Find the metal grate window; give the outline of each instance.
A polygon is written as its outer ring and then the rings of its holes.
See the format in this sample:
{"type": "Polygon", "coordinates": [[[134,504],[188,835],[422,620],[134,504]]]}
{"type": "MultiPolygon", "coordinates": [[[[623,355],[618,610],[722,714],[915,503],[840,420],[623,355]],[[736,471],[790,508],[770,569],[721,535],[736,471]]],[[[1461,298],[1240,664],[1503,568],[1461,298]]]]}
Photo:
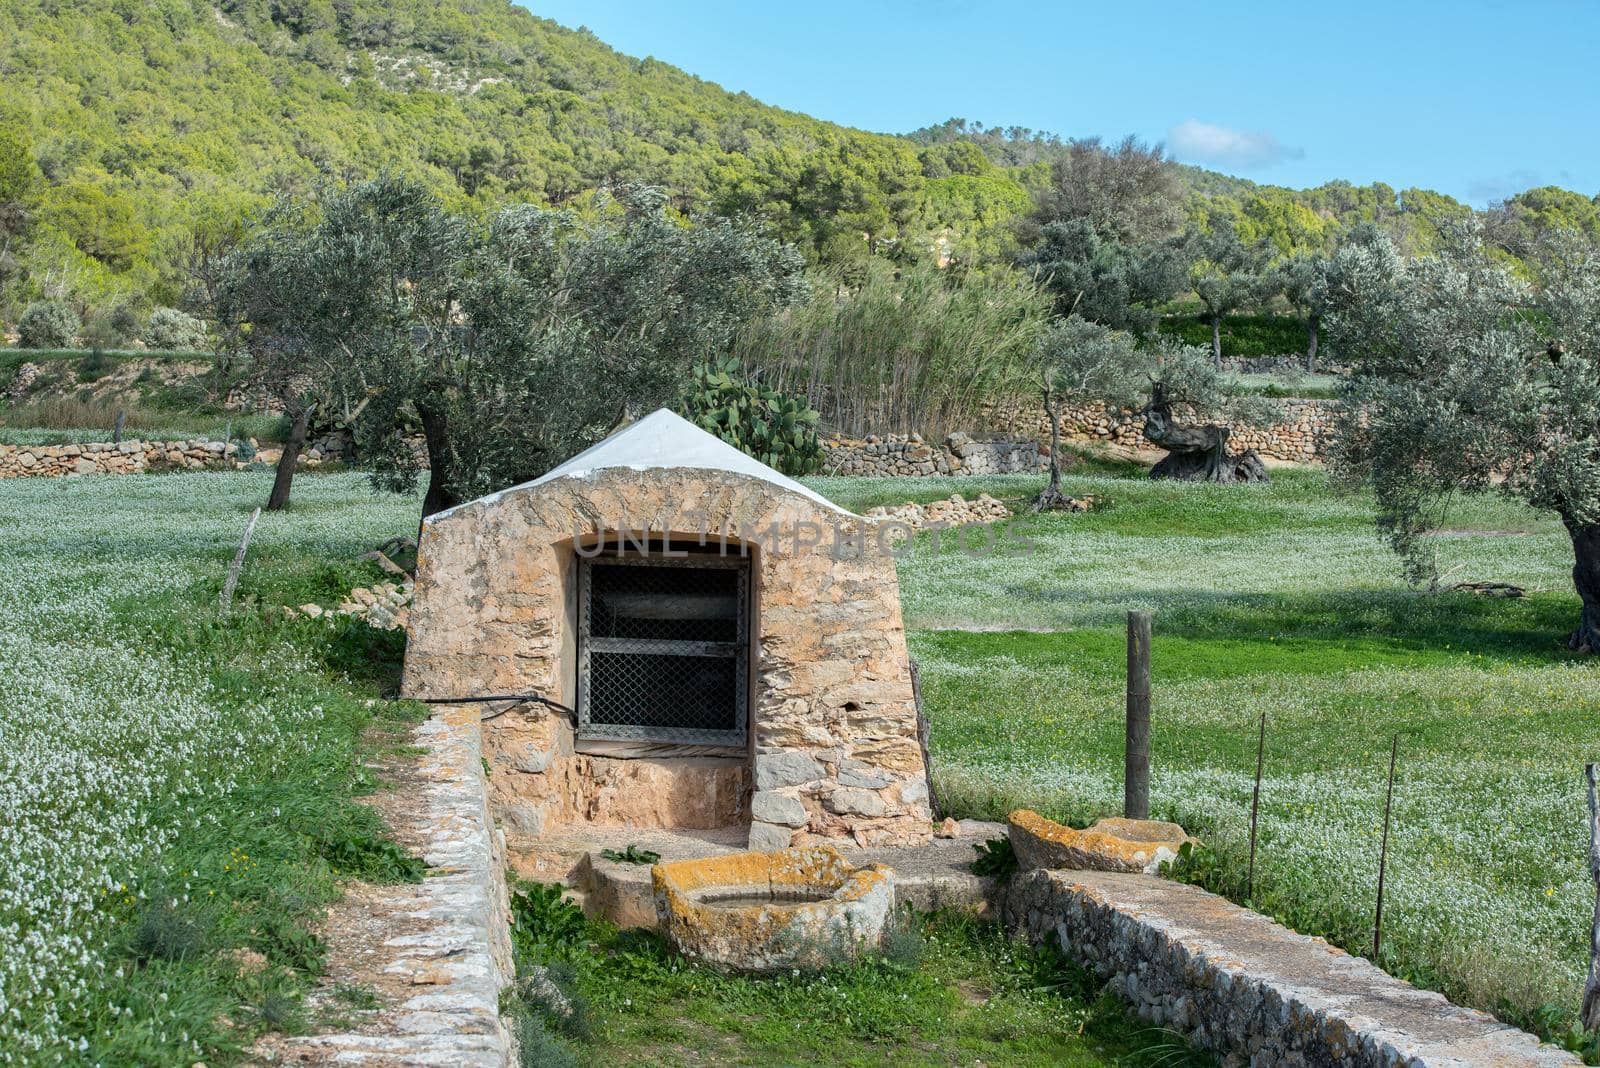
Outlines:
{"type": "Polygon", "coordinates": [[[694,554],[681,557],[649,556],[608,556],[580,562],[579,735],[584,738],[743,746],[747,735],[748,563],[742,558],[694,554]]]}

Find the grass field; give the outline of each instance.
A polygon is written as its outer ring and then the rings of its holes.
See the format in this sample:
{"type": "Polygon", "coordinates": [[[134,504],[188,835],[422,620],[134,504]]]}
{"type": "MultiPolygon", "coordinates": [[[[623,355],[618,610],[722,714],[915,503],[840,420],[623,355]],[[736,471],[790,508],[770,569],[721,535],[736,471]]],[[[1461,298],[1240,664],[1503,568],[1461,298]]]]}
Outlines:
{"type": "MultiPolygon", "coordinates": [[[[1453,581],[1502,579],[1529,587],[1523,600],[1415,592],[1398,581],[1395,560],[1374,536],[1367,499],[1331,495],[1319,473],[1284,471],[1267,486],[1186,486],[1101,477],[1068,479],[1067,492],[1106,500],[1103,512],[1022,519],[1035,545],[1031,555],[972,558],[945,540],[936,554],[926,534],[899,568],[913,650],[921,663],[940,792],[959,815],[995,817],[1020,804],[1081,824],[1120,808],[1124,618],[1130,607],[1155,611],[1153,809],[1204,836],[1214,852],[1192,875],[1241,898],[1257,719],[1268,713],[1268,740],[1255,904],[1305,931],[1324,934],[1355,952],[1369,951],[1388,746],[1401,733],[1382,960],[1389,970],[1547,1032],[1570,1021],[1579,1001],[1594,891],[1587,874],[1582,762],[1600,757],[1600,667],[1558,647],[1579,606],[1569,584],[1570,550],[1560,524],[1494,498],[1465,501],[1435,545],[1453,581]]],[[[1015,477],[981,483],[831,480],[823,487],[846,505],[980,490],[1020,500],[1038,482],[1015,477]]]]}
{"type": "MultiPolygon", "coordinates": [[[[996,816],[1021,803],[1079,822],[1117,809],[1120,777],[1122,620],[1130,606],[1156,611],[1153,807],[1202,835],[1212,847],[1190,876],[1239,897],[1256,716],[1270,715],[1256,904],[1360,952],[1367,944],[1388,739],[1403,731],[1383,959],[1389,969],[1547,1031],[1572,1017],[1585,962],[1589,907],[1581,763],[1600,754],[1598,666],[1563,653],[1557,642],[1575,614],[1566,543],[1557,525],[1496,500],[1467,501],[1437,548],[1455,579],[1501,579],[1529,586],[1521,601],[1411,592],[1372,531],[1365,499],[1331,495],[1317,474],[1281,471],[1267,487],[1179,487],[1106,474],[1068,477],[1068,492],[1101,497],[1102,511],[1026,519],[1032,554],[976,559],[924,535],[901,567],[907,624],[924,676],[940,790],[958,814],[996,816]]],[[[392,687],[400,648],[354,622],[338,630],[265,620],[261,605],[333,600],[369,576],[353,559],[368,547],[415,528],[416,502],[372,493],[355,473],[297,479],[293,512],[263,518],[241,586],[243,610],[218,620],[215,593],[250,508],[264,499],[270,472],[0,482],[0,888],[0,1064],[76,1058],[115,1064],[221,1062],[256,1030],[297,1025],[297,995],[316,974],[322,951],[304,928],[344,875],[415,877],[354,800],[367,785],[360,755],[404,719],[406,707],[378,699],[392,687]],[[265,971],[244,971],[233,961],[241,948],[265,955],[265,971]]],[[[1038,479],[814,481],[847,507],[984,490],[1021,500],[1038,479]]],[[[788,1019],[782,992],[749,990],[733,1008],[715,1009],[728,992],[709,987],[660,992],[661,1013],[679,1004],[699,1026],[726,1033],[748,1018],[788,1019]]],[[[900,1034],[911,1050],[943,1010],[929,1000],[900,1034]]],[[[967,959],[932,955],[935,981],[967,959]]],[[[981,1013],[950,1024],[953,1037],[984,1026],[981,1013]]]]}
{"type": "Polygon", "coordinates": [[[241,589],[246,605],[226,620],[215,616],[216,593],[250,508],[261,502],[269,476],[250,473],[0,482],[0,821],[0,1063],[182,1064],[228,1056],[256,1032],[298,1024],[298,995],[319,969],[323,949],[307,928],[344,874],[379,880],[419,877],[419,867],[387,841],[373,811],[352,801],[367,785],[359,754],[399,724],[405,709],[372,699],[390,682],[401,653],[399,643],[354,625],[333,634],[307,624],[268,624],[251,603],[328,597],[368,578],[353,558],[381,538],[415,523],[412,502],[373,496],[352,479],[298,481],[294,516],[264,516],[241,589]]]}

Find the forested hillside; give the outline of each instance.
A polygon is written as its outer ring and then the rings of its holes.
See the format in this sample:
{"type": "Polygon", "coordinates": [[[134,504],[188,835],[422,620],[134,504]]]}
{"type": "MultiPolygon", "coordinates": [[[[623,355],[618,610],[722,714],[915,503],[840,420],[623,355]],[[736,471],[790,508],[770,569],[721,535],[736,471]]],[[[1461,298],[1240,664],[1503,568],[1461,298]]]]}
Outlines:
{"type": "Polygon", "coordinates": [[[976,239],[1026,206],[1023,189],[976,152],[926,179],[920,147],[902,138],[862,133],[764,105],[658,62],[621,56],[585,32],[567,30],[502,0],[191,0],[16,0],[0,7],[0,197],[5,203],[11,282],[25,269],[35,290],[52,288],[85,304],[126,296],[159,301],[175,300],[190,232],[223,229],[275,192],[391,168],[417,176],[455,206],[519,199],[567,204],[607,181],[643,181],[667,187],[681,211],[760,211],[812,257],[840,258],[922,243],[946,228],[976,239]]]}
{"type": "MultiPolygon", "coordinates": [[[[392,169],[418,178],[454,208],[471,210],[511,200],[580,205],[605,183],[646,182],[665,187],[679,212],[756,213],[814,262],[841,263],[871,255],[984,264],[1013,259],[1015,224],[1070,153],[1070,143],[1050,136],[951,121],[904,137],[862,132],[771,107],[660,62],[622,56],[585,31],[567,30],[504,0],[10,0],[0,8],[0,320],[13,324],[25,303],[42,297],[66,299],[86,321],[119,312],[124,325],[182,297],[193,247],[221,240],[279,193],[392,169]]],[[[1304,192],[1264,186],[1181,167],[1181,211],[1202,226],[1226,218],[1244,241],[1264,240],[1281,254],[1325,250],[1356,221],[1378,221],[1414,245],[1426,246],[1438,219],[1468,210],[1440,193],[1337,182],[1304,192]]],[[[1539,189],[1518,221],[1525,239],[1554,217],[1600,232],[1600,213],[1586,196],[1539,189]]]]}

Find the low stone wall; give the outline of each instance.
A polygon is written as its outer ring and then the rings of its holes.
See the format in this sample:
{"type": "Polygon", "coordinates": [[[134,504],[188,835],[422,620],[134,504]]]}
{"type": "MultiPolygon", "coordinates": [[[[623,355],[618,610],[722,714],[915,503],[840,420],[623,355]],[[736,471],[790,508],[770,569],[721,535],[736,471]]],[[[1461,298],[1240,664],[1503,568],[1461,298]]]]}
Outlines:
{"type": "Polygon", "coordinates": [[[331,925],[330,948],[335,957],[356,957],[383,1007],[346,1031],[283,1039],[281,1062],[389,1065],[447,1065],[456,1068],[504,1068],[512,1063],[512,1041],[498,1011],[501,992],[514,980],[504,838],[490,816],[481,747],[480,705],[439,706],[433,717],[413,729],[411,741],[426,752],[390,818],[398,840],[421,855],[431,869],[420,883],[371,888],[376,897],[361,903],[357,921],[331,925]],[[340,937],[361,945],[339,945],[340,937]]]}
{"type": "MultiPolygon", "coordinates": [[[[1222,364],[1224,371],[1247,374],[1297,374],[1306,372],[1306,357],[1302,353],[1248,357],[1224,357],[1222,364]]],[[[1322,349],[1319,353],[1316,370],[1317,374],[1348,374],[1351,369],[1349,364],[1337,359],[1330,359],[1323,354],[1328,350],[1322,349]]]]}
{"type": "Polygon", "coordinates": [[[983,475],[1037,472],[1048,469],[1048,448],[1032,440],[978,440],[964,433],[949,435],[941,445],[929,445],[918,435],[869,436],[863,440],[835,438],[823,441],[823,472],[830,474],[889,477],[894,476],[983,475]]]}
{"type": "MultiPolygon", "coordinates": [[[[925,441],[920,435],[870,435],[864,439],[829,438],[822,441],[824,474],[887,477],[1036,473],[1048,470],[1051,427],[1039,404],[1018,403],[991,409],[986,420],[997,435],[990,440],[959,432],[936,444],[925,441]]],[[[1233,426],[1229,445],[1237,451],[1254,448],[1261,456],[1288,462],[1307,463],[1320,461],[1323,440],[1331,428],[1331,405],[1316,400],[1287,400],[1278,402],[1283,418],[1269,427],[1233,426]]],[[[1143,418],[1131,408],[1114,411],[1097,402],[1061,409],[1061,437],[1067,442],[1095,442],[1126,454],[1153,448],[1143,437],[1143,418]]]]}
{"type": "MultiPolygon", "coordinates": [[[[246,443],[197,439],[172,441],[125,440],[119,443],[103,442],[24,446],[0,444],[0,479],[21,477],[144,473],[152,471],[187,469],[238,469],[252,462],[275,464],[281,454],[281,446],[259,447],[253,438],[246,443]]],[[[310,443],[300,456],[296,467],[316,467],[326,462],[347,459],[346,443],[339,437],[332,436],[310,443]]]]}
{"type": "Polygon", "coordinates": [[[198,440],[163,442],[128,440],[120,443],[98,442],[44,446],[22,446],[0,445],[0,478],[86,474],[115,474],[140,473],[153,469],[194,469],[231,467],[236,462],[237,444],[198,440]]]}
{"type": "Polygon", "coordinates": [[[1069,958],[1096,971],[1144,1020],[1179,1032],[1231,1065],[1487,1068],[1492,1065],[1577,1066],[1579,1060],[1481,1012],[1454,1006],[1439,994],[1422,991],[1318,939],[1296,934],[1264,917],[1195,887],[1150,876],[1113,872],[1033,870],[1014,876],[1005,893],[1006,925],[1036,943],[1054,941],[1069,958]]]}
{"type": "MultiPolygon", "coordinates": [[[[1255,449],[1260,455],[1284,461],[1303,463],[1319,461],[1323,440],[1331,428],[1332,414],[1329,402],[1310,400],[1286,400],[1277,402],[1283,414],[1279,421],[1268,427],[1232,426],[1229,447],[1233,450],[1255,449]]],[[[1130,408],[1113,411],[1096,402],[1061,409],[1061,433],[1064,440],[1100,442],[1123,450],[1148,449],[1152,447],[1142,436],[1143,418],[1130,408]]],[[[1007,433],[1049,441],[1049,421],[1038,404],[1030,408],[1020,406],[996,411],[990,421],[1007,433]]]]}

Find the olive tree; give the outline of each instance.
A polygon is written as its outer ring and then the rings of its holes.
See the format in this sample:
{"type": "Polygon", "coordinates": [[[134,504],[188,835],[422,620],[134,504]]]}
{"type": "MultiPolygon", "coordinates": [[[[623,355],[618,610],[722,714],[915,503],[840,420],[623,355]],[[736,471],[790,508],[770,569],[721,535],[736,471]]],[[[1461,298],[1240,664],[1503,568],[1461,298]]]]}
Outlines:
{"type": "Polygon", "coordinates": [[[1321,321],[1327,310],[1327,298],[1323,282],[1326,272],[1326,258],[1301,252],[1275,267],[1270,287],[1281,293],[1303,321],[1307,332],[1306,362],[1305,367],[1308,374],[1316,373],[1321,321]]]}
{"type": "Polygon", "coordinates": [[[420,361],[448,365],[454,322],[456,271],[468,244],[466,224],[444,212],[424,190],[404,180],[386,176],[344,189],[325,188],[315,200],[285,199],[276,204],[255,234],[226,259],[213,303],[219,335],[236,340],[254,380],[276,397],[291,423],[267,506],[270,511],[287,507],[296,465],[314,417],[334,417],[350,425],[375,398],[409,404],[429,434],[439,419],[429,399],[400,374],[420,361]]]}
{"type": "Polygon", "coordinates": [[[1328,332],[1354,364],[1334,442],[1335,469],[1348,479],[1369,481],[1376,493],[1380,523],[1414,581],[1436,581],[1436,566],[1422,535],[1440,525],[1452,497],[1461,492],[1496,491],[1561,517],[1576,557],[1572,577],[1583,608],[1567,645],[1576,650],[1600,650],[1600,250],[1571,234],[1546,247],[1537,285],[1521,280],[1486,248],[1475,225],[1449,230],[1437,254],[1405,260],[1385,235],[1375,231],[1341,249],[1327,268],[1328,332]]]}
{"type": "Polygon", "coordinates": [[[1227,220],[1216,220],[1209,232],[1194,234],[1192,238],[1193,257],[1190,267],[1190,285],[1205,308],[1205,317],[1211,326],[1211,349],[1214,363],[1220,368],[1222,362],[1221,325],[1224,316],[1257,302],[1269,293],[1273,285],[1273,278],[1268,267],[1269,249],[1264,243],[1244,243],[1227,220]]]}
{"type": "Polygon", "coordinates": [[[1218,371],[1204,349],[1157,337],[1142,344],[1130,334],[1073,317],[1055,322],[1040,335],[1038,355],[1043,399],[1052,429],[1051,483],[1035,503],[1036,508],[1060,507],[1064,499],[1059,490],[1059,405],[1062,400],[1075,403],[1100,402],[1109,410],[1134,409],[1141,414],[1145,439],[1168,454],[1153,466],[1150,477],[1216,482],[1265,481],[1266,469],[1253,449],[1237,455],[1227,450],[1233,422],[1263,420],[1272,416],[1272,404],[1243,390],[1237,380],[1218,371]]]}
{"type": "Polygon", "coordinates": [[[252,360],[301,407],[329,407],[350,422],[376,485],[398,491],[414,489],[423,466],[415,440],[418,431],[429,474],[424,516],[469,498],[540,474],[635,413],[675,399],[696,361],[724,351],[740,325],[797,294],[800,256],[741,222],[713,219],[688,227],[666,215],[664,193],[638,188],[601,199],[590,215],[513,205],[483,222],[447,213],[424,189],[403,179],[386,177],[324,194],[318,204],[287,207],[238,254],[228,287],[252,360]]]}
{"type": "Polygon", "coordinates": [[[1036,244],[1019,257],[1019,264],[1030,269],[1055,294],[1058,307],[1063,314],[1076,315],[1093,322],[1142,334],[1150,332],[1156,324],[1159,306],[1174,297],[1184,288],[1188,263],[1186,242],[1176,237],[1133,244],[1103,237],[1088,218],[1075,218],[1048,223],[1039,229],[1036,244]]]}

